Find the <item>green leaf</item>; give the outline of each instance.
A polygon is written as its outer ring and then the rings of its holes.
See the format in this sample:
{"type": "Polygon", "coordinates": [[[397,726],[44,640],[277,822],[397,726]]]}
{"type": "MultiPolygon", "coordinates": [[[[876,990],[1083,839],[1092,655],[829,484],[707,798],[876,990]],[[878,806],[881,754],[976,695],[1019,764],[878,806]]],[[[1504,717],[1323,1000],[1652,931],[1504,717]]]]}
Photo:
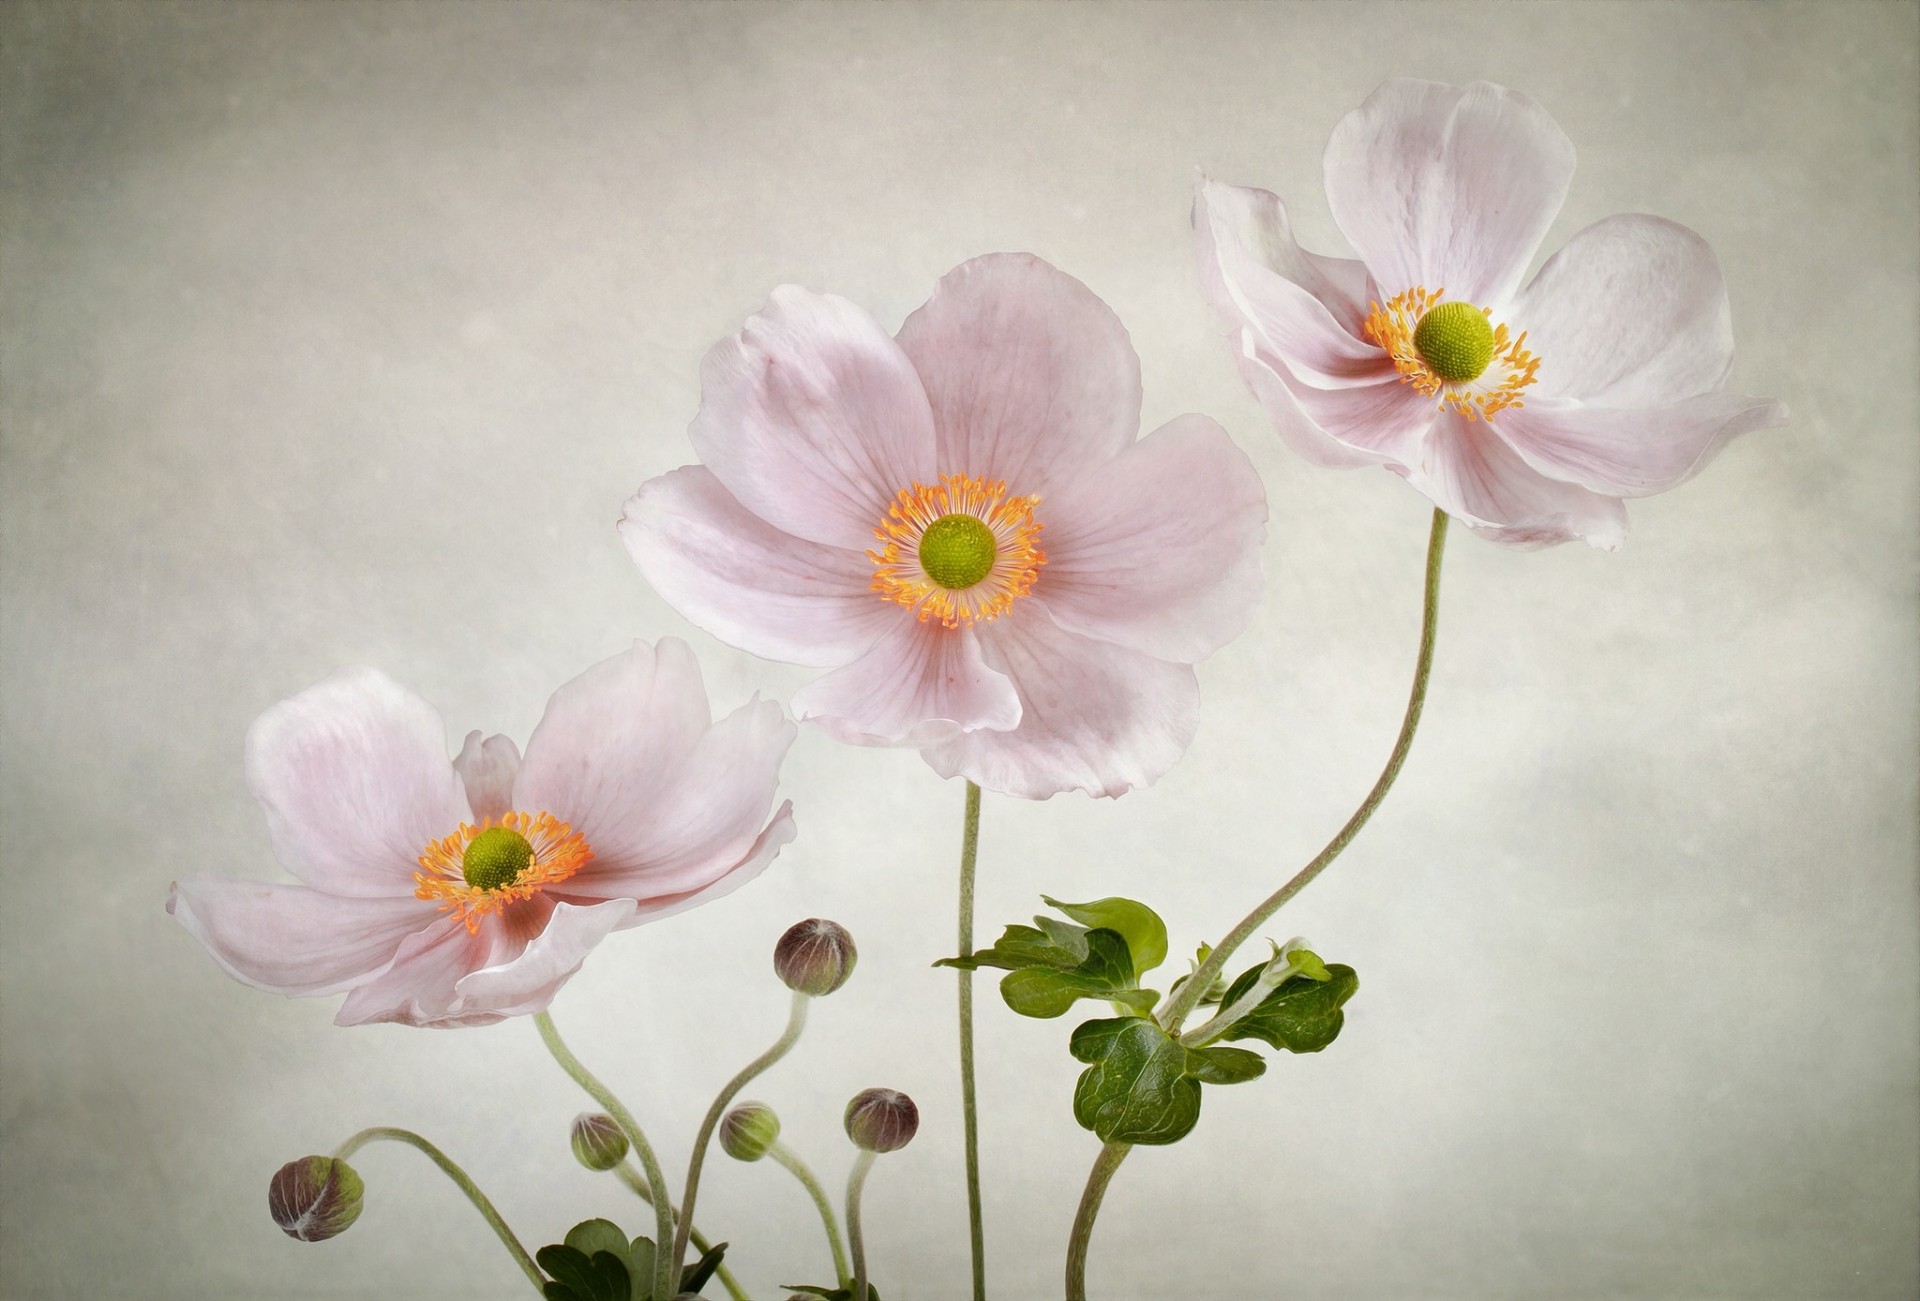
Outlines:
{"type": "MultiPolygon", "coordinates": [[[[852,1301],[852,1291],[851,1287],[830,1289],[811,1285],[778,1285],[783,1289],[790,1292],[807,1294],[824,1298],[828,1301],[852,1301]]],[[[867,1289],[869,1301],[880,1301],[880,1294],[870,1282],[867,1289]]]]}
{"type": "MultiPolygon", "coordinates": [[[[1220,1038],[1231,1040],[1258,1038],[1274,1047],[1297,1053],[1320,1052],[1338,1036],[1344,1021],[1342,1006],[1357,991],[1358,981],[1354,969],[1341,963],[1322,967],[1328,976],[1322,981],[1305,972],[1294,975],[1272,990],[1250,1013],[1233,1024],[1220,1038]]],[[[1240,974],[1223,997],[1223,1006],[1230,1008],[1240,995],[1252,989],[1265,967],[1265,963],[1240,974]]],[[[1296,961],[1305,951],[1294,953],[1296,961]]]]}
{"type": "MultiPolygon", "coordinates": [[[[1038,966],[1072,969],[1087,958],[1088,952],[1084,928],[1063,926],[1057,922],[1050,923],[1060,931],[1055,935],[1028,925],[1007,925],[1001,938],[990,948],[976,951],[968,958],[945,958],[932,964],[970,970],[986,967],[1017,970],[1038,966]]],[[[1050,918],[1035,921],[1050,922],[1050,918]]]]}
{"type": "Polygon", "coordinates": [[[549,1301],[631,1301],[632,1290],[627,1267],[621,1258],[605,1250],[597,1251],[590,1256],[574,1247],[565,1245],[550,1245],[536,1252],[536,1262],[553,1279],[542,1288],[549,1301]]]}
{"type": "Polygon", "coordinates": [[[1087,932],[1088,957],[1072,970],[1036,966],[1012,972],[1001,981],[1001,993],[1008,1006],[1018,1014],[1040,1019],[1062,1016],[1080,998],[1099,998],[1121,1003],[1145,1016],[1159,997],[1152,991],[1137,989],[1126,940],[1116,932],[1101,927],[1087,932]]]}
{"type": "Polygon", "coordinates": [[[596,1218],[581,1222],[568,1231],[563,1244],[590,1258],[596,1252],[604,1251],[619,1258],[623,1265],[629,1262],[629,1240],[621,1229],[608,1220],[596,1218]]]}
{"type": "Polygon", "coordinates": [[[1199,1119],[1201,1084],[1186,1071],[1188,1051],[1149,1018],[1119,1018],[1086,1022],[1074,1030],[1069,1049],[1076,1059],[1090,1064],[1076,1083],[1073,1106],[1076,1121],[1105,1141],[1158,1146],[1175,1142],[1190,1132],[1199,1119]]]}
{"type": "Polygon", "coordinates": [[[1213,1046],[1189,1050],[1186,1067],[1190,1075],[1204,1083],[1220,1085],[1240,1083],[1259,1077],[1266,1070],[1266,1062],[1260,1055],[1248,1050],[1213,1046]]]}
{"type": "Polygon", "coordinates": [[[1166,959],[1168,941],[1165,923],[1152,909],[1137,901],[1119,897],[1111,897],[1080,904],[1067,903],[1043,895],[1043,900],[1051,907],[1089,928],[1112,930],[1121,936],[1130,951],[1134,973],[1137,977],[1157,967],[1166,959]]]}
{"type": "Polygon", "coordinates": [[[715,1245],[702,1255],[698,1261],[683,1268],[680,1285],[681,1293],[698,1293],[705,1284],[718,1270],[728,1246],[726,1241],[715,1245]]]}
{"type": "Polygon", "coordinates": [[[628,1246],[628,1264],[632,1279],[632,1301],[651,1301],[656,1254],[654,1240],[644,1236],[636,1236],[628,1246]]]}

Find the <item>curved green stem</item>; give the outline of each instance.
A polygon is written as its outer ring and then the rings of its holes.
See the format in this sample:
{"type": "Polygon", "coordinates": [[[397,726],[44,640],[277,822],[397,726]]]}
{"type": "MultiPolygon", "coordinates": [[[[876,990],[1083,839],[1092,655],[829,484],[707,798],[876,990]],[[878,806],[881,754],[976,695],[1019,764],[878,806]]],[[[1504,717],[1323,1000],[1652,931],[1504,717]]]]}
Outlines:
{"type": "Polygon", "coordinates": [[[383,1140],[404,1143],[421,1151],[455,1182],[481,1214],[543,1298],[546,1278],[490,1201],[461,1167],[425,1138],[408,1130],[392,1127],[372,1127],[358,1132],[344,1142],[332,1155],[342,1162],[367,1143],[383,1140]]]}
{"type": "Polygon", "coordinates": [[[873,1151],[862,1151],[851,1170],[846,1195],[846,1216],[852,1256],[853,1280],[851,1293],[852,1301],[869,1301],[868,1282],[859,1204],[864,1183],[876,1157],[873,1151]]]}
{"type": "MultiPolygon", "coordinates": [[[[1408,755],[1423,711],[1437,635],[1439,582],[1448,522],[1446,513],[1436,507],[1431,523],[1425,569],[1422,627],[1413,683],[1402,724],[1386,765],[1360,806],[1318,855],[1235,926],[1156,1016],[1168,1033],[1178,1035],[1182,1022],[1220,977],[1231,954],[1288,901],[1315,878],[1348,846],[1387,795],[1408,755]]],[[[1089,1175],[1070,1238],[1066,1278],[1068,1301],[1085,1301],[1085,1265],[1092,1227],[1108,1183],[1132,1145],[1111,1143],[1104,1146],[1089,1175]]]]}
{"type": "Polygon", "coordinates": [[[797,989],[793,994],[789,1022],[781,1037],[767,1050],[739,1071],[721,1090],[706,1113],[694,1144],[683,1194],[678,1234],[674,1238],[671,1257],[677,1269],[683,1262],[705,1156],[713,1133],[728,1106],[746,1084],[761,1074],[789,1051],[803,1031],[811,998],[797,989]]]}
{"type": "MultiPolygon", "coordinates": [[[[958,970],[958,1009],[965,1159],[967,1183],[973,1301],[985,1301],[984,1235],[981,1190],[975,1074],[973,1011],[973,971],[965,969],[958,970]]],[[[974,886],[978,849],[981,787],[967,781],[959,887],[958,930],[958,956],[965,960],[973,954],[974,886]]]]}
{"type": "Polygon", "coordinates": [[[1108,1185],[1114,1173],[1132,1149],[1132,1144],[1107,1142],[1103,1147],[1091,1170],[1078,1207],[1070,1239],[1066,1270],[1066,1301],[1086,1301],[1085,1276],[1088,1249],[1093,1225],[1108,1185]]]}
{"type": "MultiPolygon", "coordinates": [[[[624,1160],[613,1169],[621,1180],[638,1196],[650,1206],[654,1203],[652,1190],[643,1176],[624,1160]]],[[[746,1295],[726,1265],[721,1263],[715,1273],[734,1301],[749,1301],[746,1295]]],[[[712,1243],[696,1228],[692,1228],[690,1237],[695,1249],[704,1254],[712,1249],[712,1243]]]]}
{"type": "Polygon", "coordinates": [[[1397,738],[1386,765],[1360,806],[1317,856],[1234,927],[1158,1015],[1168,1032],[1177,1033],[1181,1023],[1222,973],[1229,958],[1266,921],[1340,855],[1374,813],[1394,783],[1406,759],[1423,711],[1437,632],[1439,581],[1449,516],[1436,507],[1433,515],[1426,562],[1422,632],[1408,706],[1397,738]]]}
{"type": "Polygon", "coordinates": [[[783,1142],[776,1140],[766,1153],[796,1177],[811,1196],[822,1219],[833,1258],[837,1285],[844,1289],[852,1287],[852,1275],[841,1239],[840,1228],[830,1201],[824,1190],[805,1163],[783,1142]]]}
{"type": "MultiPolygon", "coordinates": [[[[635,1119],[615,1095],[574,1056],[559,1036],[549,1012],[542,1010],[533,1019],[547,1048],[564,1070],[613,1117],[625,1133],[634,1152],[640,1159],[650,1187],[663,1189],[667,1186],[653,1150],[635,1119]]],[[[657,1297],[678,1296],[680,1268],[669,1253],[656,1250],[653,1295],[657,1297]]],[[[670,1242],[675,1234],[674,1214],[668,1198],[662,1197],[653,1201],[656,1218],[656,1243],[670,1242]]]]}

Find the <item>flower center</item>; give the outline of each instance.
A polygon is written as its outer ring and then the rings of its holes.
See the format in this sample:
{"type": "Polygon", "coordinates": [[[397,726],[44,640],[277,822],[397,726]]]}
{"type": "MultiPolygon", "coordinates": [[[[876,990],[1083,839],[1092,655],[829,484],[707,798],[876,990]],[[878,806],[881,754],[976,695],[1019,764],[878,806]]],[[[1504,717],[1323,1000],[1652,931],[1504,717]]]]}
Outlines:
{"type": "Polygon", "coordinates": [[[937,618],[945,628],[955,628],[1000,617],[1031,590],[1047,557],[1037,544],[1042,525],[1032,518],[1038,496],[1007,496],[1005,483],[963,475],[942,475],[937,486],[918,483],[899,491],[874,533],[882,545],[866,554],[876,567],[871,589],[889,601],[913,609],[921,622],[937,618]]]}
{"type": "Polygon", "coordinates": [[[927,527],[919,542],[918,555],[923,570],[932,581],[947,590],[963,590],[978,584],[991,572],[998,549],[992,530],[979,517],[963,513],[952,513],[940,517],[927,527]]]}
{"type": "Polygon", "coordinates": [[[1486,315],[1464,301],[1442,302],[1424,314],[1417,323],[1413,336],[1414,347],[1436,375],[1448,382],[1464,382],[1476,379],[1485,372],[1494,352],[1494,333],[1486,315]]]}
{"type": "Polygon", "coordinates": [[[462,857],[462,874],[467,884],[478,890],[494,890],[513,883],[532,865],[534,854],[531,843],[515,830],[505,826],[495,826],[482,830],[466,847],[462,857]]]}
{"type": "Polygon", "coordinates": [[[1387,352],[1402,380],[1426,396],[1437,396],[1442,407],[1450,407],[1469,420],[1492,417],[1504,408],[1524,406],[1520,393],[1534,381],[1541,362],[1524,348],[1526,333],[1512,338],[1507,324],[1491,322],[1489,311],[1461,301],[1443,301],[1444,291],[1415,287],[1392,298],[1384,308],[1374,302],[1362,329],[1366,338],[1387,352]]]}
{"type": "Polygon", "coordinates": [[[593,857],[585,838],[547,812],[532,814],[515,811],[504,814],[496,825],[490,817],[477,826],[462,823],[456,832],[428,844],[418,858],[421,870],[414,874],[417,898],[440,901],[441,911],[455,911],[470,932],[477,932],[482,917],[539,893],[545,887],[567,879],[593,857]]]}

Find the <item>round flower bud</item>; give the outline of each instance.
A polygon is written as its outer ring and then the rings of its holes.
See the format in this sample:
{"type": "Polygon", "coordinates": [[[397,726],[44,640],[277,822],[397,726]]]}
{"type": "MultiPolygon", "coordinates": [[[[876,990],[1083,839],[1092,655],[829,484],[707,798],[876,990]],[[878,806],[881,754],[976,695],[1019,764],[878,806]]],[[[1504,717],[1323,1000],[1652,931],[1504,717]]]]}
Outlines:
{"type": "Polygon", "coordinates": [[[906,1146],[916,1134],[918,1123],[917,1108],[909,1096],[897,1091],[881,1088],[862,1090],[847,1106],[844,1121],[847,1134],[858,1147],[876,1153],[892,1152],[906,1146]]]}
{"type": "Polygon", "coordinates": [[[778,1139],[781,1127],[777,1114],[764,1103],[749,1101],[736,1106],[724,1116],[719,1129],[719,1143],[726,1154],[743,1161],[756,1161],[764,1157],[778,1139]]]}
{"type": "Polygon", "coordinates": [[[851,975],[857,959],[857,952],[851,936],[845,928],[834,922],[815,918],[798,923],[786,931],[777,943],[774,960],[775,972],[790,989],[815,997],[822,997],[839,989],[851,975]]]}
{"type": "Polygon", "coordinates": [[[629,1139],[610,1115],[598,1113],[583,1113],[573,1120],[570,1137],[572,1150],[580,1164],[593,1171],[611,1171],[623,1161],[629,1150],[629,1139]]]}
{"type": "Polygon", "coordinates": [[[270,1181],[268,1198],[271,1217],[290,1237],[316,1243],[336,1236],[354,1224],[362,1211],[364,1187],[358,1174],[342,1160],[316,1155],[290,1162],[280,1168],[270,1181]]]}

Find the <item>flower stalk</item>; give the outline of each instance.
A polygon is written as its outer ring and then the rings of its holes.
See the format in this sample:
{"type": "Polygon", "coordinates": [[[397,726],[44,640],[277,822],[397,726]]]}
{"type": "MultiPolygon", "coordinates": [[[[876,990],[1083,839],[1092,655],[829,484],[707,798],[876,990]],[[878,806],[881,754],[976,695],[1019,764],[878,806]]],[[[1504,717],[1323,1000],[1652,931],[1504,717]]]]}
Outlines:
{"type": "Polygon", "coordinates": [[[837,1285],[844,1289],[851,1289],[853,1276],[842,1240],[840,1227],[830,1200],[817,1179],[799,1156],[783,1142],[776,1140],[766,1154],[793,1174],[806,1190],[813,1201],[821,1217],[833,1259],[837,1285]]]}
{"type": "Polygon", "coordinates": [[[739,1071],[721,1090],[706,1113],[694,1143],[682,1200],[682,1210],[670,1257],[676,1269],[682,1265],[692,1225],[692,1219],[705,1155],[715,1130],[731,1102],[747,1084],[785,1056],[800,1036],[805,1026],[811,995],[795,989],[792,998],[789,1022],[781,1037],[768,1049],[739,1071]]]}
{"type": "MultiPolygon", "coordinates": [[[[650,1188],[666,1188],[666,1182],[653,1149],[633,1116],[614,1094],[575,1057],[560,1037],[549,1012],[542,1009],[533,1019],[545,1045],[562,1068],[613,1117],[626,1134],[633,1151],[639,1157],[650,1188]]],[[[656,1251],[653,1295],[657,1297],[675,1297],[679,1290],[679,1264],[670,1253],[656,1251]]],[[[656,1221],[656,1243],[673,1241],[675,1233],[675,1214],[667,1198],[653,1199],[656,1221]]]]}
{"type": "MultiPolygon", "coordinates": [[[[958,971],[958,1018],[973,1301],[985,1301],[984,1239],[979,1154],[973,1023],[973,971],[963,968],[958,971]]],[[[958,956],[965,960],[973,955],[974,889],[982,790],[977,784],[967,781],[958,898],[958,956]]]]}
{"type": "Polygon", "coordinates": [[[852,1301],[869,1301],[868,1278],[859,1208],[861,1192],[877,1155],[876,1151],[861,1151],[851,1171],[846,1194],[846,1218],[852,1258],[853,1279],[851,1293],[852,1301]]]}
{"type": "MultiPolygon", "coordinates": [[[[1445,511],[1434,509],[1426,559],[1421,636],[1407,709],[1388,761],[1362,803],[1317,856],[1238,923],[1183,984],[1156,1017],[1169,1034],[1178,1035],[1181,1024],[1221,975],[1230,955],[1344,851],[1386,797],[1405,762],[1422,715],[1436,641],[1440,575],[1449,518],[1445,511]]],[[[1089,1174],[1070,1237],[1066,1274],[1067,1301],[1085,1301],[1085,1270],[1090,1233],[1107,1185],[1131,1145],[1111,1143],[1105,1146],[1089,1174]]]]}
{"type": "MultiPolygon", "coordinates": [[[[654,1203],[653,1191],[642,1174],[625,1160],[613,1167],[613,1172],[639,1197],[651,1207],[654,1203]]],[[[716,1275],[734,1301],[748,1301],[747,1296],[730,1270],[723,1262],[717,1267],[716,1275]]],[[[704,1254],[712,1249],[712,1242],[695,1227],[690,1230],[690,1238],[695,1249],[704,1254]]],[[[678,1217],[681,1213],[677,1208],[673,1211],[678,1217]]]]}
{"type": "Polygon", "coordinates": [[[545,1296],[545,1277],[498,1211],[467,1173],[435,1145],[418,1134],[397,1127],[372,1127],[360,1131],[345,1141],[333,1154],[336,1160],[344,1161],[368,1143],[385,1140],[402,1143],[418,1149],[430,1159],[465,1193],[541,1296],[545,1296]]]}

